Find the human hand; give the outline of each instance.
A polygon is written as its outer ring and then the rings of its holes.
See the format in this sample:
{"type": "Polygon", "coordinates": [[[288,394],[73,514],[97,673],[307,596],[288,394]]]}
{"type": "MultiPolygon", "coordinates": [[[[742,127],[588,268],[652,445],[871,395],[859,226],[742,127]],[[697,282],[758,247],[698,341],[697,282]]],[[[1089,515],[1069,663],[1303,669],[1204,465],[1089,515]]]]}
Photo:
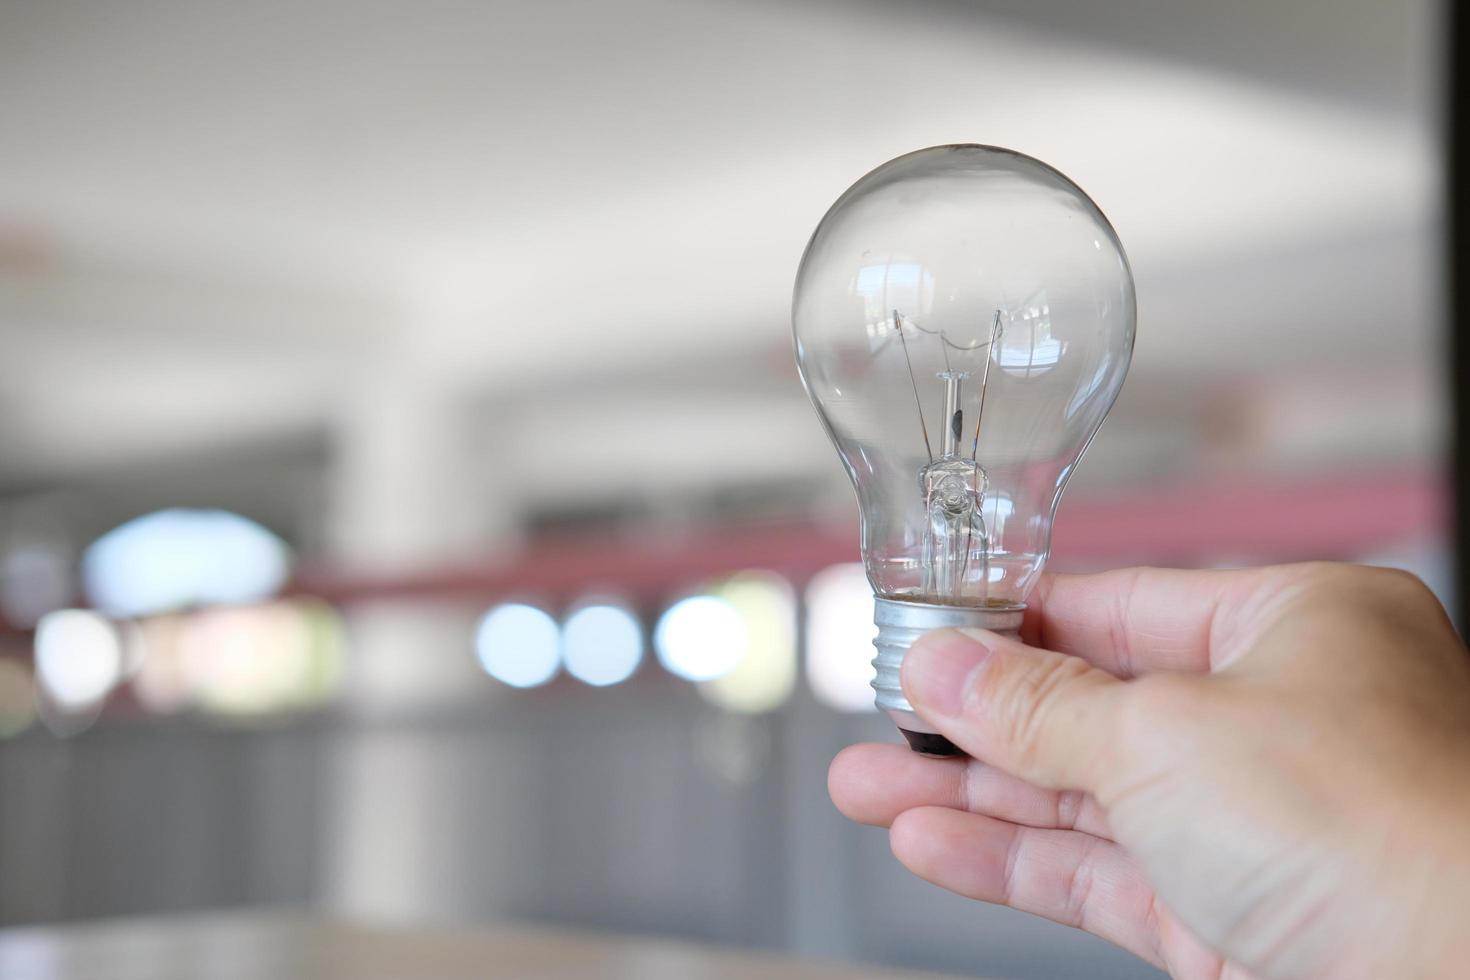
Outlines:
{"type": "Polygon", "coordinates": [[[1045,578],[1034,595],[1020,642],[980,631],[941,631],[924,636],[904,658],[903,689],[918,712],[974,759],[928,759],[897,745],[857,745],[839,754],[828,775],[831,796],[844,815],[888,828],[894,853],[913,873],[962,895],[1014,907],[1094,932],[1184,979],[1227,977],[1438,977],[1470,974],[1470,661],[1437,601],[1418,580],[1402,572],[1343,565],[1315,564],[1235,571],[1138,570],[1045,578]]]}

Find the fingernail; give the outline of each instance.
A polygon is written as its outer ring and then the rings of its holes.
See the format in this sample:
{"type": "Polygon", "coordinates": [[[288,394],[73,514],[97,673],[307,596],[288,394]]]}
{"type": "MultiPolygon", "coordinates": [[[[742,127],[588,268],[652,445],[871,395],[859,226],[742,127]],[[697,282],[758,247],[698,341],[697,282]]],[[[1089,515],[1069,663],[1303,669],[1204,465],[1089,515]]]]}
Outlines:
{"type": "Polygon", "coordinates": [[[972,676],[985,664],[992,652],[992,635],[984,630],[937,630],[920,638],[905,654],[901,672],[902,683],[905,694],[914,705],[949,716],[962,713],[966,691],[972,682],[972,676]]]}

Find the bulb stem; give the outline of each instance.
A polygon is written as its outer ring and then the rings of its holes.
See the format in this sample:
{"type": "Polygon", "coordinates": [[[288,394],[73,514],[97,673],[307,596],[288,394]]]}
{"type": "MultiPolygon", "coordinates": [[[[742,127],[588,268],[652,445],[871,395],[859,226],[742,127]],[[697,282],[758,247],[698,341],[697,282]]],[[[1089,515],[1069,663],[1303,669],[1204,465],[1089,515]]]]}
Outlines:
{"type": "Polygon", "coordinates": [[[1010,636],[1018,636],[1025,609],[1024,605],[986,607],[945,605],[876,597],[874,619],[878,632],[873,642],[877,654],[872,662],[876,673],[872,683],[877,707],[889,715],[916,751],[936,755],[964,755],[929,723],[917,715],[902,691],[900,673],[905,654],[921,635],[931,630],[945,628],[979,628],[1010,636]]]}
{"type": "Polygon", "coordinates": [[[942,434],[942,458],[947,459],[955,458],[958,454],[958,445],[963,426],[963,413],[960,407],[961,385],[964,375],[948,370],[939,376],[945,381],[945,404],[943,416],[945,422],[942,434]]]}

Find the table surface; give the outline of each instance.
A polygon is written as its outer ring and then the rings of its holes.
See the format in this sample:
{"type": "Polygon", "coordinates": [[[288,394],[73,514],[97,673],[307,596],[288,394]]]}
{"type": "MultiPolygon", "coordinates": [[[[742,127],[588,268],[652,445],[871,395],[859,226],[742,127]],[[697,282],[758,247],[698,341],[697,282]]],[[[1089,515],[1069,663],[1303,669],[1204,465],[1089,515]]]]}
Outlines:
{"type": "Polygon", "coordinates": [[[677,941],[569,931],[516,924],[469,930],[438,930],[379,928],[325,921],[307,912],[247,911],[0,929],[0,979],[13,980],[420,980],[580,978],[711,980],[758,977],[764,980],[868,980],[916,976],[915,972],[712,947],[677,941]]]}

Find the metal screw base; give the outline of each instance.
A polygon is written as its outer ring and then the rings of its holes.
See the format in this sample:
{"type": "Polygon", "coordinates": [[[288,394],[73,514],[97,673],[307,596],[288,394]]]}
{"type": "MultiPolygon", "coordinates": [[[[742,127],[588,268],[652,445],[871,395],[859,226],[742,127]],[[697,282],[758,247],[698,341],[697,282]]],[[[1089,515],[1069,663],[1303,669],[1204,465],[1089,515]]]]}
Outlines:
{"type": "Polygon", "coordinates": [[[993,608],[940,605],[875,597],[875,622],[879,632],[873,643],[878,654],[872,662],[877,674],[872,683],[876,693],[875,702],[879,709],[888,713],[915,751],[932,755],[964,755],[961,751],[916,714],[902,692],[900,674],[903,658],[910,646],[926,631],[944,628],[978,628],[1013,636],[1018,635],[1025,607],[993,608]]]}

